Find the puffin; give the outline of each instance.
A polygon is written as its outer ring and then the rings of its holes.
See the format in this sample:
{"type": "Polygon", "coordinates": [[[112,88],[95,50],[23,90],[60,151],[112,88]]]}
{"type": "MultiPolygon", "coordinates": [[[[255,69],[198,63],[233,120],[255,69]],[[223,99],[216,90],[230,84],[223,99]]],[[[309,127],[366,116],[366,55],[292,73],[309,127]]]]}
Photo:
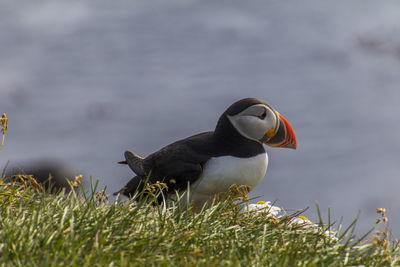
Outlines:
{"type": "Polygon", "coordinates": [[[143,158],[128,150],[124,152],[125,160],[118,163],[128,165],[135,175],[122,189],[113,195],[123,195],[136,200],[147,184],[164,183],[167,188],[166,194],[173,198],[176,193],[189,191],[190,202],[198,209],[211,201],[220,193],[226,192],[232,185],[245,186],[250,190],[259,184],[266,174],[268,163],[268,156],[264,145],[272,147],[296,149],[297,145],[296,136],[292,127],[284,117],[263,100],[256,98],[245,98],[234,103],[226,109],[220,117],[214,130],[197,134],[170,144],[143,158]]]}

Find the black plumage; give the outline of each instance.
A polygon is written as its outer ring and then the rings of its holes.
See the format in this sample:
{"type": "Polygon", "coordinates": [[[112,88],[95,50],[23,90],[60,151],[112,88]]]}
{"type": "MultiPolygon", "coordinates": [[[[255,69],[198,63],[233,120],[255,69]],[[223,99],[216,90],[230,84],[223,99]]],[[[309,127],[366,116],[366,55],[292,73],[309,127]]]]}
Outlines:
{"type": "Polygon", "coordinates": [[[268,105],[264,101],[254,98],[247,98],[239,101],[230,106],[221,116],[214,131],[202,133],[177,141],[142,159],[129,151],[125,152],[126,161],[119,162],[131,165],[131,169],[135,172],[137,176],[133,177],[120,191],[116,192],[131,198],[137,191],[141,192],[146,181],[151,184],[158,181],[165,183],[168,187],[168,192],[173,194],[175,190],[179,191],[187,189],[188,185],[194,183],[200,176],[203,170],[204,165],[211,157],[230,156],[241,158],[249,158],[265,152],[262,143],[248,139],[241,135],[232,125],[227,116],[228,115],[232,116],[239,113],[250,106],[257,104],[263,104],[268,105]]]}

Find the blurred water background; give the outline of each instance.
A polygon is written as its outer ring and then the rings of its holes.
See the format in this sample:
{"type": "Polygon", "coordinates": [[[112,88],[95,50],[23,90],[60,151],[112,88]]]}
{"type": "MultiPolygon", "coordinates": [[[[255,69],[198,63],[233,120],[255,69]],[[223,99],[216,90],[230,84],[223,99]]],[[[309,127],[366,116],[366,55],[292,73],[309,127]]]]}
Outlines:
{"type": "Polygon", "coordinates": [[[129,168],[115,164],[123,158],[124,149],[129,149],[144,156],[176,140],[204,131],[213,129],[220,114],[233,102],[244,97],[257,97],[266,100],[291,122],[298,137],[298,151],[269,149],[270,163],[266,177],[251,195],[264,200],[277,200],[277,206],[293,209],[311,208],[304,215],[317,219],[314,201],[318,201],[325,219],[330,206],[335,221],[342,217],[347,224],[361,211],[358,232],[364,232],[374,225],[377,216],[375,208],[384,207],[388,210],[389,224],[396,236],[400,237],[400,140],[400,1],[394,1],[209,1],[154,1],[35,1],[0,1],[0,113],[6,112],[9,118],[9,129],[4,147],[0,154],[0,166],[26,163],[45,158],[60,161],[88,177],[99,179],[100,187],[107,187],[108,194],[114,192],[133,176],[129,168]]]}

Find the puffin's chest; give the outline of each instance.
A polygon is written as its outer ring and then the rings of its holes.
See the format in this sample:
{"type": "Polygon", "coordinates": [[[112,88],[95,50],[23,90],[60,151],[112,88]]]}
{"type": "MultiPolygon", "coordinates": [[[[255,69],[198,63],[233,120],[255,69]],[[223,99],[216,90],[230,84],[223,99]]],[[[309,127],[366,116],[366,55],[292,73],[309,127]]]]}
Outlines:
{"type": "Polygon", "coordinates": [[[191,187],[192,192],[197,194],[212,195],[221,192],[227,191],[230,186],[234,184],[239,185],[245,185],[253,187],[257,186],[264,176],[266,172],[268,164],[268,157],[267,153],[263,153],[256,156],[248,158],[239,158],[230,156],[226,156],[211,158],[204,166],[202,174],[196,182],[191,187]]]}

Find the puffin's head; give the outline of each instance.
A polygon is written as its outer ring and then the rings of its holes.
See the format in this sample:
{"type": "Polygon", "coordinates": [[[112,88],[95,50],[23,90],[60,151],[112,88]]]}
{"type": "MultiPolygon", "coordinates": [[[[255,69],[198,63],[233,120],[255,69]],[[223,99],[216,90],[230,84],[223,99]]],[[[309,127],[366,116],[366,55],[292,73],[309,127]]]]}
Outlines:
{"type": "Polygon", "coordinates": [[[256,98],[248,98],[237,101],[227,109],[225,113],[228,119],[236,130],[243,136],[248,139],[257,141],[273,147],[291,148],[296,150],[297,144],[296,137],[293,129],[286,119],[264,101],[256,98]]]}

